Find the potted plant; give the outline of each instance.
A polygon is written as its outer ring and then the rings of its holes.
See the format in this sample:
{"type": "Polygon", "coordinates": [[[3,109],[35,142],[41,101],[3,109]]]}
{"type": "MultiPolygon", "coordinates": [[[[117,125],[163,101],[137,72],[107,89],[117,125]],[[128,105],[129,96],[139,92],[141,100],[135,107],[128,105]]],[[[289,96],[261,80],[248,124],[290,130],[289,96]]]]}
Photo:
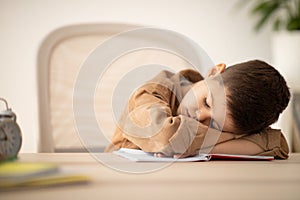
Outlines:
{"type": "Polygon", "coordinates": [[[300,0],[257,0],[255,1],[246,1],[248,2],[252,2],[251,9],[251,15],[257,17],[257,22],[255,26],[255,30],[260,31],[264,27],[268,25],[272,25],[274,32],[272,38],[272,59],[273,63],[283,75],[286,79],[293,92],[294,91],[300,91],[300,81],[299,77],[300,73],[300,0]]]}

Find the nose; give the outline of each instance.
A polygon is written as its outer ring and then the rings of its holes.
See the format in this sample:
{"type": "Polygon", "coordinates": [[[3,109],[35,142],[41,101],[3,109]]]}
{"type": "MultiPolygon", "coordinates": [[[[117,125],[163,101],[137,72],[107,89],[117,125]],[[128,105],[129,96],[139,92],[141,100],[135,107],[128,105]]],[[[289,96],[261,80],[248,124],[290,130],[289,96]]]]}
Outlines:
{"type": "Polygon", "coordinates": [[[204,124],[208,126],[209,126],[211,118],[211,113],[209,111],[205,110],[199,110],[195,112],[197,113],[196,114],[198,118],[198,122],[199,121],[204,124]]]}

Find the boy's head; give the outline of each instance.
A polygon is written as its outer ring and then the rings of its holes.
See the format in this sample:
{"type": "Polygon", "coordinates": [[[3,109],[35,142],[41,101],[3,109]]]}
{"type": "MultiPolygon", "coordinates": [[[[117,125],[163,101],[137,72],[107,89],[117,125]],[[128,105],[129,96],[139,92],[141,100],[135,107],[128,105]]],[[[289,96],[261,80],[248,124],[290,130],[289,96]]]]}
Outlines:
{"type": "Polygon", "coordinates": [[[252,133],[260,131],[277,121],[280,114],[287,107],[290,97],[290,93],[285,80],[275,68],[264,62],[259,60],[255,60],[237,64],[225,69],[221,75],[227,92],[226,96],[227,104],[227,108],[237,130],[246,133],[252,133]]]}
{"type": "Polygon", "coordinates": [[[223,107],[226,111],[223,131],[239,133],[246,133],[251,134],[262,130],[277,121],[280,113],[285,109],[288,104],[290,96],[289,90],[284,79],[275,68],[262,61],[256,60],[246,62],[234,65],[226,69],[224,64],[217,65],[209,72],[208,77],[203,81],[196,83],[183,99],[178,109],[178,113],[192,117],[201,122],[208,125],[211,124],[220,127],[216,119],[212,119],[219,113],[216,108],[222,108],[222,102],[218,103],[218,93],[222,93],[220,91],[225,89],[226,106],[223,107]],[[221,73],[222,80],[215,78],[221,73]],[[214,79],[220,81],[213,81],[214,79]],[[219,84],[213,84],[217,82],[219,84]]]}

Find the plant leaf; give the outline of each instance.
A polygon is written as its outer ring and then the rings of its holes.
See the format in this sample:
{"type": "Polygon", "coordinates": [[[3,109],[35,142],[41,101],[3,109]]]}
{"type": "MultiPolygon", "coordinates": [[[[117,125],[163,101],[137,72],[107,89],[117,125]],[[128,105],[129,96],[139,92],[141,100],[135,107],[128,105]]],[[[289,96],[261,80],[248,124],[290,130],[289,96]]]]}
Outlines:
{"type": "Polygon", "coordinates": [[[279,30],[282,23],[282,20],[278,17],[275,21],[273,25],[273,29],[277,31],[279,30]]]}
{"type": "MultiPolygon", "coordinates": [[[[257,23],[255,27],[255,30],[259,31],[266,22],[270,19],[272,15],[274,15],[280,6],[280,5],[279,1],[268,1],[268,3],[266,4],[264,4],[263,9],[261,7],[261,17],[259,21],[257,23]]],[[[264,1],[262,4],[265,3],[264,1]]]]}
{"type": "Polygon", "coordinates": [[[252,14],[256,15],[256,14],[265,12],[266,8],[267,9],[269,2],[270,1],[262,1],[259,3],[255,5],[257,6],[254,6],[254,7],[251,11],[252,14]]]}
{"type": "Polygon", "coordinates": [[[298,19],[300,19],[300,0],[298,0],[298,12],[297,10],[298,14],[298,19]]]}
{"type": "Polygon", "coordinates": [[[289,20],[287,24],[287,30],[300,30],[300,19],[298,18],[293,18],[289,20]]]}

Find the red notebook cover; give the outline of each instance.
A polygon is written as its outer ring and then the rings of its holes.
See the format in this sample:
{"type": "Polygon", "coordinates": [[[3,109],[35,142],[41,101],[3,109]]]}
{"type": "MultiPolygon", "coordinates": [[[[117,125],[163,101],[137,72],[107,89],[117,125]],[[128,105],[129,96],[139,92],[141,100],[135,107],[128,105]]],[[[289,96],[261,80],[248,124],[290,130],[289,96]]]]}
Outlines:
{"type": "Polygon", "coordinates": [[[256,156],[244,155],[228,154],[210,154],[211,158],[211,160],[237,160],[254,161],[269,161],[274,160],[274,157],[272,156],[256,156]]]}

